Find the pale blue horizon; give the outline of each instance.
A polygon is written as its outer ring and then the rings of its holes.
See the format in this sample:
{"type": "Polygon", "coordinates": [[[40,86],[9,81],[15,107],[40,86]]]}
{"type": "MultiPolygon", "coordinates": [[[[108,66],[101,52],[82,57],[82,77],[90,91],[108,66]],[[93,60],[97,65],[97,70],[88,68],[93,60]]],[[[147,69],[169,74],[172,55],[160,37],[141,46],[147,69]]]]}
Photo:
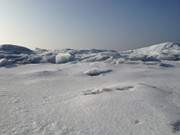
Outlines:
{"type": "Polygon", "coordinates": [[[0,44],[17,44],[32,48],[39,47],[39,48],[60,49],[64,48],[87,49],[93,48],[102,49],[112,49],[123,50],[135,48],[149,45],[169,41],[176,42],[180,42],[179,34],[180,36],[180,0],[153,0],[149,1],[145,0],[138,0],[134,1],[130,0],[57,0],[0,0],[0,16],[1,20],[0,25],[0,44]]]}

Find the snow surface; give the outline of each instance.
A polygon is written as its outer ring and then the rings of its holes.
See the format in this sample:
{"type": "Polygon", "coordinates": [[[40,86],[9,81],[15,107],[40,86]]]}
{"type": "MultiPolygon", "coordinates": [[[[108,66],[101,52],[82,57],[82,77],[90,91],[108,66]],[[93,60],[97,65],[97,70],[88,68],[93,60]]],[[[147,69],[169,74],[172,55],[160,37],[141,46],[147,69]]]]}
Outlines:
{"type": "Polygon", "coordinates": [[[57,50],[51,50],[37,49],[30,53],[22,53],[15,51],[2,50],[0,53],[0,108],[0,135],[173,135],[180,134],[180,62],[176,58],[163,60],[174,53],[178,59],[179,44],[164,43],[150,47],[122,52],[103,50],[75,50],[71,49],[57,50]],[[131,58],[135,54],[147,54],[139,59],[131,58]],[[164,54],[164,50],[168,50],[168,53],[164,54]],[[53,63],[62,63],[60,64],[51,64],[53,63]]]}
{"type": "Polygon", "coordinates": [[[180,90],[179,92],[180,84],[180,62],[172,62],[176,66],[172,68],[167,67],[163,68],[157,64],[153,64],[147,65],[142,63],[140,64],[118,64],[118,65],[102,62],[96,62],[94,63],[85,63],[49,64],[32,64],[24,65],[12,68],[0,67],[0,107],[0,134],[3,135],[167,135],[180,134],[180,90]],[[114,72],[109,72],[102,76],[88,76],[83,73],[91,69],[97,69],[101,70],[110,69],[114,72]]]}

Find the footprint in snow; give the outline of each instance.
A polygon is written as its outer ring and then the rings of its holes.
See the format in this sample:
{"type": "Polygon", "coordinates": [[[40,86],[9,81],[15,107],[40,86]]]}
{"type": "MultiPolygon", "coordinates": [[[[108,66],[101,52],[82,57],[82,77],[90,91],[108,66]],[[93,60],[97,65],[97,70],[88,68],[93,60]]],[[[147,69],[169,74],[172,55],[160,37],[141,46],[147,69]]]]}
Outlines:
{"type": "Polygon", "coordinates": [[[134,123],[136,125],[142,124],[142,121],[138,120],[135,120],[134,123]]]}
{"type": "Polygon", "coordinates": [[[133,86],[126,86],[124,87],[117,87],[116,90],[120,91],[124,91],[129,90],[135,87],[133,86]]]}
{"type": "Polygon", "coordinates": [[[16,97],[12,97],[10,100],[10,102],[16,104],[14,103],[19,103],[20,102],[20,98],[16,97]]]}
{"type": "Polygon", "coordinates": [[[118,91],[126,91],[130,90],[134,88],[134,86],[124,86],[122,87],[114,87],[110,88],[112,87],[108,88],[94,89],[84,91],[83,94],[86,95],[91,95],[100,94],[104,92],[118,91]]]}
{"type": "Polygon", "coordinates": [[[43,99],[43,103],[45,103],[45,104],[50,102],[51,98],[50,96],[44,96],[43,99]]]}
{"type": "Polygon", "coordinates": [[[2,97],[9,96],[9,95],[8,91],[0,91],[0,97],[2,97]]]}

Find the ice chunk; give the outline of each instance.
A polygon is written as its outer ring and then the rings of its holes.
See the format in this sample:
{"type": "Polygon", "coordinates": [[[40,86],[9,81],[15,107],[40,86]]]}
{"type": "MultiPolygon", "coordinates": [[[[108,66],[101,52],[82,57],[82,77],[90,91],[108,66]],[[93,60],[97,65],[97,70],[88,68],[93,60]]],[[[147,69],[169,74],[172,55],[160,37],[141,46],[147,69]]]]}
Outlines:
{"type": "Polygon", "coordinates": [[[174,67],[174,65],[167,63],[161,62],[160,65],[162,67],[174,67]]]}
{"type": "Polygon", "coordinates": [[[5,66],[7,64],[8,60],[6,58],[2,58],[1,60],[0,58],[0,66],[5,66]]]}
{"type": "Polygon", "coordinates": [[[59,53],[58,55],[57,53],[55,60],[56,64],[65,63],[71,61],[73,57],[72,56],[70,53],[59,53]]]}
{"type": "Polygon", "coordinates": [[[0,66],[5,66],[9,65],[13,63],[13,62],[10,58],[9,60],[5,58],[1,58],[3,59],[0,59],[0,66]]]}

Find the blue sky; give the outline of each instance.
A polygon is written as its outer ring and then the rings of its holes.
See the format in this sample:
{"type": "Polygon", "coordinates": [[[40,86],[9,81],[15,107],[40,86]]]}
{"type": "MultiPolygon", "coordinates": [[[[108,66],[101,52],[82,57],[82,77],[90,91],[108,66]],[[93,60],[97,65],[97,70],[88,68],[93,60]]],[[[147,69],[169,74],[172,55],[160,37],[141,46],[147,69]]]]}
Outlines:
{"type": "Polygon", "coordinates": [[[112,49],[124,50],[127,49],[134,48],[167,41],[180,42],[180,0],[0,0],[0,44],[7,43],[23,45],[29,47],[34,48],[34,47],[59,49],[60,48],[89,48],[112,49]]]}

